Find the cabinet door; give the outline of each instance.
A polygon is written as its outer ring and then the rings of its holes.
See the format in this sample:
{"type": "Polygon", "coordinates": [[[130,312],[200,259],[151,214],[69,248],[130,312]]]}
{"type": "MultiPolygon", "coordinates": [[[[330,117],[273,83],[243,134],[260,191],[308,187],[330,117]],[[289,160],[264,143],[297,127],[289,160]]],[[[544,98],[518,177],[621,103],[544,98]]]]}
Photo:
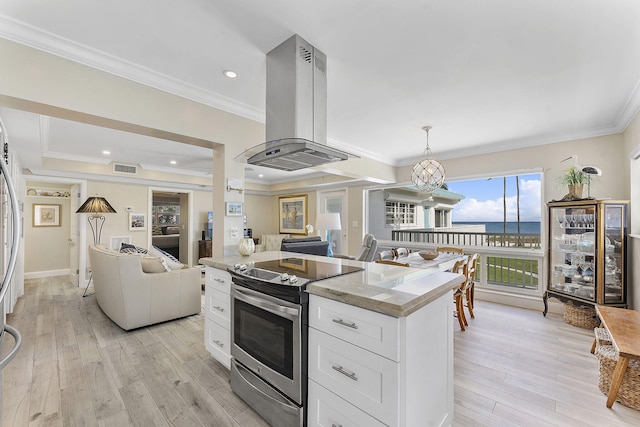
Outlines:
{"type": "Polygon", "coordinates": [[[230,369],[231,356],[230,355],[230,332],[222,326],[210,319],[205,319],[205,346],[215,359],[222,363],[227,369],[230,369]]]}
{"type": "Polygon", "coordinates": [[[312,380],[309,380],[308,385],[309,401],[308,414],[308,427],[329,427],[333,426],[356,427],[384,427],[384,424],[329,391],[312,380]]]}
{"type": "Polygon", "coordinates": [[[595,303],[597,295],[596,290],[597,266],[596,249],[598,245],[597,221],[598,217],[597,206],[594,204],[590,205],[551,207],[549,216],[550,226],[549,246],[550,260],[549,289],[563,293],[569,296],[595,303]]]}
{"type": "Polygon", "coordinates": [[[604,289],[604,304],[619,304],[625,301],[624,289],[625,265],[625,247],[624,242],[626,231],[625,206],[613,204],[611,205],[604,205],[603,212],[604,239],[602,264],[604,289]]]}
{"type": "Polygon", "coordinates": [[[346,401],[350,402],[363,411],[389,425],[397,425],[399,414],[399,364],[376,354],[309,327],[309,378],[328,389],[333,391],[346,401]]]}

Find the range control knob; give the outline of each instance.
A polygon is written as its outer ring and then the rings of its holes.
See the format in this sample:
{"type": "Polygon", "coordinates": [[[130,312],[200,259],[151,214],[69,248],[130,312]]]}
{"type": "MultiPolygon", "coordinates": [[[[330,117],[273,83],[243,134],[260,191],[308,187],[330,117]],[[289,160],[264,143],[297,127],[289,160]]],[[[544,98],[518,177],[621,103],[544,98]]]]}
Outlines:
{"type": "Polygon", "coordinates": [[[236,270],[237,269],[241,271],[243,271],[247,270],[247,266],[244,264],[237,264],[236,270]]]}
{"type": "Polygon", "coordinates": [[[281,273],[280,280],[283,282],[288,281],[290,278],[288,274],[287,273],[283,273],[282,275],[281,273]]]}
{"type": "Polygon", "coordinates": [[[297,276],[293,275],[292,274],[289,278],[289,283],[294,284],[292,283],[296,283],[298,279],[297,280],[297,276]]]}

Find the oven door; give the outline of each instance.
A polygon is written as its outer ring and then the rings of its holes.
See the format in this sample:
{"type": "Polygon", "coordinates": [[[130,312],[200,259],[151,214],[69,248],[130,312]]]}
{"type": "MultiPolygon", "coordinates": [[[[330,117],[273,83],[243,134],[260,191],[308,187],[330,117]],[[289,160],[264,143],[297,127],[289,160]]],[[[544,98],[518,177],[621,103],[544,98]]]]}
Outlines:
{"type": "Polygon", "coordinates": [[[256,291],[232,284],[231,331],[232,342],[231,349],[232,357],[299,405],[303,405],[302,387],[301,350],[303,306],[278,299],[256,291]]]}

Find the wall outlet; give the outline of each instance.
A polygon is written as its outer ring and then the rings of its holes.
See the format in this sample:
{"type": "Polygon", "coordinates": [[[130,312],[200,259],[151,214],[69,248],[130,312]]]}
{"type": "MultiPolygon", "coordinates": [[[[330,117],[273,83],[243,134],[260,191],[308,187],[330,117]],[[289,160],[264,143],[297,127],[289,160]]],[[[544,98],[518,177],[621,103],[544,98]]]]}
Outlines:
{"type": "Polygon", "coordinates": [[[357,228],[358,226],[358,221],[354,220],[353,222],[352,220],[352,226],[353,228],[357,228]]]}

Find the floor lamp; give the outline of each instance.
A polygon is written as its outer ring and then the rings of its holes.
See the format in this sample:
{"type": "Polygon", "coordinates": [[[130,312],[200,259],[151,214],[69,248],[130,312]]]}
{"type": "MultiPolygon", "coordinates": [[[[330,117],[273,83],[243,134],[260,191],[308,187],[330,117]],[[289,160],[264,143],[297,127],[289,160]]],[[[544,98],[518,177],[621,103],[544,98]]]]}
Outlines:
{"type": "Polygon", "coordinates": [[[330,234],[329,234],[331,230],[342,230],[341,224],[340,215],[339,213],[321,213],[317,215],[316,222],[316,228],[319,230],[325,230],[326,239],[329,243],[328,248],[328,255],[329,257],[333,256],[333,252],[331,248],[330,234]]]}
{"type": "MultiPolygon", "coordinates": [[[[104,197],[93,196],[88,198],[78,209],[75,213],[84,214],[89,214],[87,219],[92,231],[93,238],[96,245],[100,244],[102,230],[105,220],[104,214],[109,213],[116,213],[115,210],[104,197]]],[[[83,297],[87,296],[86,293],[92,278],[92,272],[89,281],[83,293],[83,297]]]]}

